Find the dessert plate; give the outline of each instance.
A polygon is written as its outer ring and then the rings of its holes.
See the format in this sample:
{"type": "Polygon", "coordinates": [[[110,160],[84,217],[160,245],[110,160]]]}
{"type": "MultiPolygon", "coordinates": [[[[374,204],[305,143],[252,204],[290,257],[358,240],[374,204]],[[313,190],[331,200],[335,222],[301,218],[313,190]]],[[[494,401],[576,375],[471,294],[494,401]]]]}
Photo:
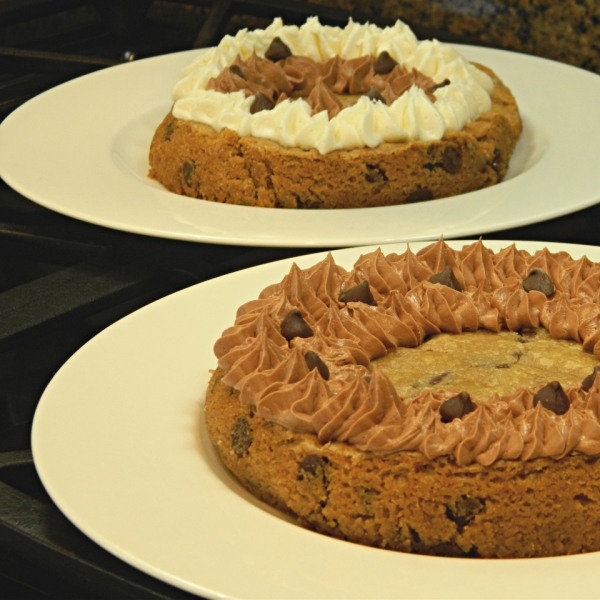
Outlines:
{"type": "Polygon", "coordinates": [[[600,127],[596,100],[600,93],[600,76],[550,60],[499,50],[463,46],[458,48],[468,59],[490,66],[515,93],[524,121],[524,133],[513,157],[507,179],[497,186],[451,198],[395,207],[313,211],[233,206],[192,199],[172,194],[147,177],[147,155],[153,132],[170,109],[170,92],[179,72],[200,51],[190,51],[148,59],[103,70],[69,82],[36,97],[8,116],[0,127],[0,176],[21,194],[46,207],[75,218],[112,228],[160,237],[208,243],[292,247],[339,247],[401,241],[459,237],[511,228],[567,214],[600,201],[600,172],[596,164],[600,149],[600,127]]]}
{"type": "MultiPolygon", "coordinates": [[[[600,583],[600,553],[554,558],[515,560],[458,559],[413,555],[371,548],[333,539],[304,529],[247,494],[220,463],[206,435],[203,417],[204,390],[215,362],[211,345],[233,321],[238,305],[256,297],[261,289],[284,278],[293,261],[284,260],[208,281],[165,298],[142,309],[103,331],[74,355],[53,378],[40,401],[33,423],[32,446],[36,468],[49,494],[67,517],[93,540],[128,563],[164,581],[207,598],[260,598],[264,599],[355,598],[596,598],[600,583]]],[[[548,243],[550,251],[566,250],[576,258],[586,254],[591,260],[600,261],[600,248],[548,243]]],[[[334,251],[336,263],[350,268],[358,256],[374,247],[334,251]]],[[[326,256],[322,254],[295,259],[301,268],[306,268],[326,256]]],[[[539,243],[516,242],[519,248],[534,251],[541,247],[539,243]]],[[[485,244],[498,251],[512,242],[491,241],[485,244]]],[[[404,243],[385,247],[384,252],[404,252],[404,243]]],[[[413,243],[413,251],[426,244],[413,243]]]]}

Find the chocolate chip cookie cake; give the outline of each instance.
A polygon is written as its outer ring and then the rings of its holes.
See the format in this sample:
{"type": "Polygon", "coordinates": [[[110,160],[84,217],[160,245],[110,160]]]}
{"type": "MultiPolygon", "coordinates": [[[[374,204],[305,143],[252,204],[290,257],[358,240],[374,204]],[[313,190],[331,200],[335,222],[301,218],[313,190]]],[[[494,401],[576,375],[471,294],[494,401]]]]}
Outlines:
{"type": "Polygon", "coordinates": [[[182,72],[172,94],[174,105],[156,131],[150,149],[150,176],[175,193],[217,202],[267,207],[296,208],[347,208],[391,205],[441,198],[480,189],[502,181],[521,131],[521,122],[514,96],[493,71],[482,65],[471,64],[454,49],[435,40],[418,41],[409,27],[401,22],[386,28],[351,22],[344,28],[324,26],[314,17],[300,27],[285,25],[278,18],[264,30],[242,31],[201,55],[182,72]]]}
{"type": "Polygon", "coordinates": [[[332,255],[305,271],[294,265],[285,278],[239,308],[234,324],[223,333],[214,348],[218,363],[207,391],[205,411],[208,433],[224,464],[259,499],[293,516],[305,527],[340,539],[398,551],[457,557],[515,558],[563,555],[600,550],[600,366],[600,264],[543,249],[533,255],[511,246],[495,254],[480,241],[455,250],[441,240],[420,251],[384,255],[380,250],[361,256],[350,272],[335,264],[332,255]]]}

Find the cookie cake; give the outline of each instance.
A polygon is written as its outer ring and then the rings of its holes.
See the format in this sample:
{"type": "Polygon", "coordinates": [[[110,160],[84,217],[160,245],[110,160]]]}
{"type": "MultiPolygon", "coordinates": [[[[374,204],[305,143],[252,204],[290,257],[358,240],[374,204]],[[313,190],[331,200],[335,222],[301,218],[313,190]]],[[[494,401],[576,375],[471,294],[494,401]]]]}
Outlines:
{"type": "Polygon", "coordinates": [[[434,40],[418,41],[408,26],[398,20],[394,26],[384,28],[350,21],[345,28],[324,26],[314,17],[300,27],[285,24],[278,18],[265,30],[241,31],[234,37],[226,36],[217,47],[207,50],[182,72],[172,92],[173,106],[155,132],[149,153],[150,176],[175,193],[216,202],[275,208],[349,208],[393,205],[452,196],[494,185],[503,179],[522,127],[516,102],[509,89],[489,67],[470,63],[452,47],[434,40]]]}
{"type": "Polygon", "coordinates": [[[218,364],[207,391],[205,411],[208,434],[224,464],[254,496],[296,518],[305,527],[343,540],[397,551],[455,557],[516,558],[564,555],[600,550],[600,407],[600,264],[544,249],[532,255],[512,245],[495,254],[480,241],[455,250],[441,240],[419,251],[385,255],[379,250],[360,257],[350,272],[335,264],[332,255],[304,271],[294,265],[287,276],[239,308],[235,321],[214,344],[218,364]]]}

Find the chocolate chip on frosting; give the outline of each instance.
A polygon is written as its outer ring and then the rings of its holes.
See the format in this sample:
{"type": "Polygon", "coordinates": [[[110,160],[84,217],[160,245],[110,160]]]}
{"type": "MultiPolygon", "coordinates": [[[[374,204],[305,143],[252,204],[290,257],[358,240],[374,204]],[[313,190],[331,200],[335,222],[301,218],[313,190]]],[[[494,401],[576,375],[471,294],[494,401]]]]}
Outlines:
{"type": "Polygon", "coordinates": [[[234,64],[229,67],[230,73],[231,73],[245,80],[246,80],[246,78],[241,69],[239,66],[234,64]]]}
{"type": "Polygon", "coordinates": [[[593,372],[588,375],[582,382],[581,387],[584,391],[588,392],[592,387],[596,377],[596,375],[600,370],[600,366],[595,366],[593,372]]]}
{"type": "Polygon", "coordinates": [[[275,37],[272,41],[265,53],[265,57],[273,62],[277,62],[293,55],[290,49],[279,37],[275,37]]]}
{"type": "Polygon", "coordinates": [[[398,63],[393,59],[387,51],[383,51],[378,55],[376,60],[374,64],[374,73],[377,74],[384,75],[390,73],[398,63]]]}
{"type": "Polygon", "coordinates": [[[330,375],[328,367],[317,353],[313,351],[307,351],[304,356],[309,372],[316,368],[319,373],[324,380],[328,380],[330,375]]]}
{"type": "Polygon", "coordinates": [[[366,92],[365,96],[372,100],[381,102],[386,103],[384,98],[381,93],[375,86],[371,86],[367,92],[366,92]]]}
{"type": "Polygon", "coordinates": [[[457,395],[448,399],[441,404],[439,410],[442,422],[448,423],[457,418],[461,419],[465,415],[475,410],[475,406],[467,392],[462,392],[457,395]]]}
{"type": "Polygon", "coordinates": [[[363,280],[359,284],[340,293],[338,299],[341,303],[356,302],[361,302],[372,306],[376,306],[376,303],[370,290],[369,284],[367,280],[363,280]]]}
{"type": "Polygon", "coordinates": [[[260,112],[264,110],[270,110],[274,108],[275,104],[272,100],[262,93],[258,92],[255,96],[255,98],[250,107],[250,113],[253,114],[260,112]]]}
{"type": "Polygon", "coordinates": [[[444,87],[450,84],[452,82],[447,78],[443,80],[443,81],[432,86],[426,90],[432,93],[436,91],[436,90],[444,87]]]}
{"type": "Polygon", "coordinates": [[[431,276],[428,280],[431,283],[438,283],[446,286],[459,292],[463,292],[462,287],[456,277],[455,277],[451,267],[447,265],[442,271],[435,274],[431,276]]]}
{"type": "Polygon", "coordinates": [[[526,292],[535,291],[539,291],[548,297],[555,293],[555,286],[548,274],[540,268],[533,268],[529,273],[529,275],[523,281],[523,288],[526,292]]]}
{"type": "Polygon", "coordinates": [[[533,399],[534,406],[541,402],[542,406],[558,415],[565,414],[569,409],[570,405],[570,401],[567,395],[558,381],[553,381],[540,389],[535,395],[533,399]]]}
{"type": "Polygon", "coordinates": [[[280,329],[282,336],[289,341],[296,337],[307,338],[314,335],[313,331],[306,321],[304,319],[298,309],[292,309],[284,318],[281,324],[280,329]]]}

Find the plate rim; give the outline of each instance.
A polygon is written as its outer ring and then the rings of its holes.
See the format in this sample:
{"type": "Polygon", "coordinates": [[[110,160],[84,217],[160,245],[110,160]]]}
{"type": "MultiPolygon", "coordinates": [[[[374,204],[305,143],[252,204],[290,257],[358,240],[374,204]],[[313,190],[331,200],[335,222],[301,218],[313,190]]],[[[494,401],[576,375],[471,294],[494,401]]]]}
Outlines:
{"type": "MultiPolygon", "coordinates": [[[[328,555],[325,563],[330,569],[350,562],[353,568],[351,576],[343,571],[325,574],[330,580],[317,579],[314,588],[310,587],[311,571],[303,574],[308,581],[298,594],[278,580],[274,583],[264,577],[249,593],[231,593],[232,587],[218,589],[182,577],[180,573],[169,572],[163,564],[153,565],[136,557],[122,540],[107,540],[85,521],[86,506],[69,507],[69,500],[57,486],[64,485],[64,474],[58,475],[62,465],[47,465],[48,453],[57,451],[50,447],[49,428],[56,427],[60,414],[52,414],[52,408],[75,390],[64,387],[74,363],[95,358],[85,354],[99,346],[106,345],[110,348],[120,339],[122,328],[142,337],[157,314],[162,318],[175,310],[183,301],[195,303],[203,294],[213,294],[214,290],[236,288],[239,281],[254,282],[256,288],[273,283],[273,274],[283,276],[294,261],[303,268],[322,259],[326,252],[277,261],[219,277],[175,293],[138,310],[104,330],[74,354],[57,373],[42,396],[35,415],[32,430],[32,451],[36,468],[45,487],[59,508],[76,526],[97,543],[129,564],[161,580],[191,592],[212,598],[273,597],[288,598],[308,597],[305,592],[312,589],[311,597],[320,597],[321,583],[328,590],[327,597],[356,597],[341,579],[368,576],[364,567],[383,569],[402,568],[408,595],[394,593],[388,578],[383,589],[374,588],[377,597],[426,597],[447,598],[508,597],[505,592],[519,590],[519,598],[560,597],[593,597],[600,579],[600,553],[536,559],[458,559],[409,555],[355,545],[305,530],[274,517],[257,502],[249,502],[240,491],[227,486],[214,472],[214,465],[202,461],[202,479],[213,482],[209,488],[218,494],[217,501],[227,508],[235,507],[243,519],[251,514],[254,521],[246,523],[249,531],[233,531],[234,542],[244,538],[246,546],[255,544],[251,537],[257,531],[270,533],[272,541],[282,534],[291,538],[288,544],[281,543],[283,555],[314,567],[315,563],[306,553],[324,552],[328,555]],[[419,577],[433,568],[442,579],[449,576],[451,584],[420,581],[419,577]],[[507,579],[507,568],[519,581],[517,587],[507,579]],[[483,587],[491,582],[496,586],[493,591],[483,587]],[[577,585],[571,578],[574,574],[578,574],[577,585]],[[566,584],[560,584],[559,576],[566,579],[566,584]],[[464,587],[455,588],[464,579],[464,587]],[[588,584],[581,580],[588,575],[588,584]],[[574,592],[565,595],[566,588],[574,592]],[[289,553],[292,545],[295,554],[289,553]],[[589,577],[592,568],[595,576],[589,577]]],[[[600,261],[600,247],[562,243],[486,240],[486,246],[496,249],[515,244],[520,248],[548,248],[553,252],[564,250],[577,256],[592,254],[596,262],[600,261]]],[[[368,246],[333,251],[335,261],[347,266],[344,261],[375,248],[368,246]]],[[[248,558],[241,552],[225,569],[229,574],[248,558]]],[[[283,574],[291,578],[298,577],[299,567],[284,563],[277,568],[290,569],[283,574]]],[[[401,249],[405,243],[381,246],[384,253],[401,249]]],[[[260,575],[266,571],[259,558],[251,566],[260,575]]],[[[473,244],[474,240],[450,240],[448,245],[473,244]]],[[[424,247],[431,242],[410,243],[412,249],[424,247]]],[[[225,539],[232,535],[232,531],[224,531],[219,535],[225,539]]],[[[85,460],[78,456],[72,460],[83,461],[79,468],[85,469],[85,460]]],[[[132,479],[128,492],[141,482],[132,479]]],[[[105,446],[91,449],[92,453],[106,450],[105,446]]],[[[88,376],[96,366],[87,364],[88,376]]],[[[233,516],[232,529],[240,524],[233,516]]],[[[53,441],[61,432],[53,432],[53,441]]],[[[238,304],[248,298],[235,299],[238,304]]],[[[185,470],[193,467],[185,462],[185,470]]],[[[212,532],[211,542],[217,534],[212,532]]],[[[358,591],[365,595],[364,587],[358,591]]]]}
{"type": "MultiPolygon", "coordinates": [[[[75,198],[55,197],[62,188],[53,189],[51,199],[42,193],[39,179],[28,184],[21,171],[25,169],[17,157],[10,157],[8,148],[31,113],[74,92],[105,81],[150,72],[162,64],[175,82],[176,70],[168,65],[178,63],[187,64],[192,56],[204,50],[189,50],[181,52],[148,58],[98,71],[64,83],[33,98],[7,116],[0,126],[0,174],[11,187],[42,206],[80,220],[121,231],[184,241],[255,246],[315,248],[336,247],[435,239],[442,234],[448,239],[498,231],[558,217],[596,204],[600,199],[600,176],[591,172],[585,181],[573,181],[575,192],[556,199],[550,208],[546,203],[515,217],[500,209],[505,202],[510,208],[528,211],[522,197],[512,205],[514,194],[535,195],[535,185],[545,185],[540,169],[548,164],[550,153],[559,151],[552,142],[537,162],[522,173],[495,186],[453,197],[416,204],[358,209],[339,209],[297,212],[291,209],[277,209],[224,205],[187,198],[145,185],[135,184],[106,157],[102,158],[103,175],[110,174],[123,196],[136,193],[148,203],[141,208],[134,202],[123,208],[116,203],[107,212],[96,204],[90,208],[81,197],[85,188],[79,182],[75,198]],[[398,234],[385,223],[395,219],[400,229],[406,220],[419,220],[421,211],[434,219],[440,211],[449,221],[436,223],[434,230],[398,234]],[[316,227],[318,234],[308,234],[308,217],[321,216],[316,227]],[[473,217],[470,213],[480,211],[485,203],[488,214],[473,217]],[[457,210],[466,223],[452,223],[457,210]],[[292,224],[301,219],[302,232],[297,234],[292,224]],[[363,219],[370,224],[367,232],[358,226],[363,219]],[[254,231],[248,231],[247,222],[253,221],[254,231]],[[118,207],[120,214],[111,214],[118,207]]],[[[500,49],[455,45],[462,52],[488,57],[485,62],[493,67],[496,56],[502,69],[518,60],[521,67],[564,76],[580,81],[600,83],[598,75],[573,66],[543,58],[500,49]]],[[[522,117],[532,119],[531,126],[539,129],[539,115],[528,115],[526,99],[522,117]]],[[[542,130],[541,135],[557,136],[557,132],[542,130]]],[[[156,107],[169,100],[155,98],[156,107]]],[[[501,72],[509,88],[515,85],[501,72]]],[[[546,187],[546,192],[554,193],[554,186],[546,187]]],[[[600,151],[600,141],[592,147],[600,151]]],[[[172,87],[163,81],[162,88],[172,87]]],[[[528,202],[541,202],[537,197],[528,202]]],[[[511,76],[517,82],[517,75],[513,72],[511,76]]],[[[24,152],[22,143],[17,151],[24,152]]],[[[110,133],[114,139],[118,130],[110,133]]]]}

